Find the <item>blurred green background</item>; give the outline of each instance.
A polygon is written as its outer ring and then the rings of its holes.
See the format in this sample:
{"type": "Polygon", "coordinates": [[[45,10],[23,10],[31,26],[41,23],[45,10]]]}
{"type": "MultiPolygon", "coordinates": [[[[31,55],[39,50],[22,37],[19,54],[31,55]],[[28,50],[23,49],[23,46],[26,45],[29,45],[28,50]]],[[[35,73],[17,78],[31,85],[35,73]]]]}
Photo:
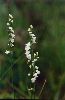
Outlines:
{"type": "Polygon", "coordinates": [[[13,99],[15,95],[15,99],[16,98],[29,98],[29,95],[27,91],[27,83],[28,79],[27,74],[29,71],[28,67],[26,63],[26,59],[24,53],[25,53],[24,48],[24,44],[28,41],[27,36],[27,30],[30,24],[32,24],[34,27],[34,32],[37,37],[37,45],[35,48],[35,50],[39,52],[39,56],[40,58],[37,64],[38,65],[41,72],[41,73],[36,83],[36,95],[38,95],[46,78],[47,82],[40,97],[40,99],[47,100],[65,100],[65,1],[63,0],[0,0],[0,97],[1,99],[6,98],[8,99],[9,98],[13,99]],[[12,58],[10,57],[12,56],[8,55],[5,55],[5,50],[9,47],[7,46],[8,42],[8,35],[7,28],[6,24],[8,19],[8,15],[9,11],[14,17],[14,26],[16,38],[15,39],[15,46],[13,49],[13,50],[15,53],[12,58]],[[12,61],[13,67],[11,69],[11,59],[13,60],[12,61]],[[12,83],[12,81],[14,83],[14,87],[12,83]],[[14,93],[15,91],[15,94],[14,93]]]}

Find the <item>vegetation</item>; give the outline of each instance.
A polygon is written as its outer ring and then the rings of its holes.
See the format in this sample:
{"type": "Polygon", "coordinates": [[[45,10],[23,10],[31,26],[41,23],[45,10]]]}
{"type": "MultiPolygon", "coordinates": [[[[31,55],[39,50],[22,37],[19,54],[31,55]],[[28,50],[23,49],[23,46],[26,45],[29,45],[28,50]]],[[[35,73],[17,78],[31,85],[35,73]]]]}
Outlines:
{"type": "Polygon", "coordinates": [[[32,24],[34,28],[34,33],[37,38],[37,44],[38,45],[34,46],[35,51],[38,51],[39,53],[39,57],[40,57],[37,63],[38,67],[39,65],[40,74],[36,81],[36,89],[35,94],[37,99],[39,98],[45,100],[65,100],[65,2],[60,0],[0,0],[0,99],[18,99],[25,99],[30,98],[30,93],[28,92],[27,81],[28,83],[28,78],[27,73],[28,75],[29,69],[27,63],[26,64],[27,60],[24,53],[25,53],[24,48],[25,50],[25,45],[28,41],[27,30],[29,26],[30,25],[32,24]],[[13,50],[15,53],[12,58],[10,55],[8,57],[5,53],[5,52],[8,47],[7,45],[9,40],[8,39],[8,35],[9,35],[6,24],[8,19],[8,14],[11,13],[14,17],[14,22],[13,26],[15,31],[15,45],[13,49],[13,50]],[[11,59],[13,64],[11,69],[11,59]],[[46,81],[45,85],[44,86],[45,79],[46,81]],[[42,88],[43,86],[43,90],[42,88]]]}

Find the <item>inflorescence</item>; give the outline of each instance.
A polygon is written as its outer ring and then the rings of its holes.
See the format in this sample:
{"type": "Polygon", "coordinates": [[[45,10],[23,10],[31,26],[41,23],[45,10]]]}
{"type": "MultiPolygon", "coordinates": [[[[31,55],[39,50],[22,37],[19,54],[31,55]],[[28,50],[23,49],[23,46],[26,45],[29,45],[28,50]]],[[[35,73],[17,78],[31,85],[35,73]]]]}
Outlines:
{"type": "MultiPolygon", "coordinates": [[[[39,59],[38,52],[34,52],[33,47],[34,44],[36,44],[36,37],[34,33],[33,35],[32,29],[33,31],[33,27],[31,24],[30,27],[28,29],[28,34],[30,38],[30,41],[26,44],[25,45],[25,54],[27,59],[27,63],[30,69],[29,74],[28,72],[28,76],[29,78],[31,83],[35,84],[37,78],[40,73],[39,68],[36,64],[36,63],[38,60],[39,59]]],[[[9,16],[7,24],[9,35],[9,41],[8,45],[10,49],[11,48],[14,47],[14,43],[15,37],[13,26],[13,17],[10,13],[9,16]]],[[[10,50],[6,50],[5,53],[6,54],[10,54],[12,51],[9,49],[10,50]]],[[[33,87],[32,86],[27,90],[31,90],[29,91],[33,90],[33,87]]]]}
{"type": "MultiPolygon", "coordinates": [[[[12,27],[13,21],[13,17],[10,13],[9,16],[9,18],[7,24],[9,35],[9,41],[8,46],[13,47],[14,46],[14,42],[15,36],[13,26],[12,27]]],[[[6,50],[5,53],[8,54],[12,52],[10,50],[6,50]]]]}
{"type": "MultiPolygon", "coordinates": [[[[32,49],[32,45],[36,44],[36,37],[33,33],[32,31],[33,27],[31,24],[29,28],[28,27],[28,32],[30,37],[30,41],[26,44],[25,45],[25,54],[27,59],[27,63],[29,66],[30,70],[31,70],[32,70],[32,74],[31,71],[27,74],[29,75],[27,76],[32,77],[30,79],[31,83],[35,83],[36,80],[39,74],[40,74],[39,67],[35,65],[35,64],[39,57],[38,56],[38,52],[34,52],[36,53],[32,52],[33,50],[32,49]]],[[[29,90],[33,90],[31,89],[33,88],[29,89],[29,90]]]]}

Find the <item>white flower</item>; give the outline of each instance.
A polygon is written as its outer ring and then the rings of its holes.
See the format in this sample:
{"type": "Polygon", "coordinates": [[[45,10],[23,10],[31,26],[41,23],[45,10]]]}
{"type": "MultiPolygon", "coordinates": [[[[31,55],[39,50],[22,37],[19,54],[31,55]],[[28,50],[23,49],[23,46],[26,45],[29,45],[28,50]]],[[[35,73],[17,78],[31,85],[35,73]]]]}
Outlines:
{"type": "Polygon", "coordinates": [[[36,43],[36,37],[33,37],[32,39],[32,43],[36,43]]]}
{"type": "Polygon", "coordinates": [[[30,50],[30,46],[28,45],[26,45],[25,49],[26,51],[30,50]]]}
{"type": "Polygon", "coordinates": [[[32,66],[34,66],[34,63],[32,63],[32,66]]]}
{"type": "Polygon", "coordinates": [[[30,51],[26,50],[26,53],[25,54],[29,61],[30,59],[31,61],[31,56],[30,51]]]}
{"type": "Polygon", "coordinates": [[[25,54],[28,59],[28,62],[30,62],[31,58],[30,49],[31,43],[29,41],[25,46],[25,52],[26,50],[25,54]]]}
{"type": "Polygon", "coordinates": [[[34,53],[34,59],[36,57],[36,53],[34,53]]]}
{"type": "Polygon", "coordinates": [[[28,28],[28,31],[31,31],[31,28],[28,28]]]}
{"type": "Polygon", "coordinates": [[[30,53],[31,52],[27,50],[25,54],[26,54],[27,57],[30,53]]]}
{"type": "Polygon", "coordinates": [[[13,23],[13,20],[10,21],[13,23]]]}
{"type": "Polygon", "coordinates": [[[26,45],[27,46],[29,47],[31,45],[29,41],[26,45]]]}
{"type": "Polygon", "coordinates": [[[30,25],[31,28],[34,28],[32,27],[34,26],[30,25]]]}
{"type": "Polygon", "coordinates": [[[34,62],[38,61],[36,60],[38,59],[34,59],[34,62]]]}
{"type": "Polygon", "coordinates": [[[32,88],[31,88],[27,90],[29,90],[30,91],[34,89],[32,88]]]}
{"type": "Polygon", "coordinates": [[[35,83],[36,79],[35,77],[33,78],[31,78],[31,82],[34,83],[35,83]]]}
{"type": "Polygon", "coordinates": [[[29,55],[31,54],[27,55],[27,57],[30,61],[31,59],[31,55],[29,55]]]}
{"type": "Polygon", "coordinates": [[[29,76],[32,74],[28,73],[28,77],[29,76]]]}
{"type": "Polygon", "coordinates": [[[15,35],[12,33],[10,33],[11,37],[14,38],[15,38],[15,35]]]}
{"type": "Polygon", "coordinates": [[[38,52],[36,52],[36,53],[38,57],[38,52]]]}
{"type": "Polygon", "coordinates": [[[8,26],[11,24],[7,23],[8,26]]]}
{"type": "Polygon", "coordinates": [[[30,65],[29,67],[31,68],[33,66],[30,65]]]}
{"type": "Polygon", "coordinates": [[[37,74],[37,73],[33,74],[33,75],[36,79],[38,77],[37,74]]]}
{"type": "Polygon", "coordinates": [[[14,33],[14,30],[12,28],[11,32],[14,33]]]}
{"type": "Polygon", "coordinates": [[[10,13],[9,16],[10,18],[14,18],[13,17],[10,13]]]}
{"type": "Polygon", "coordinates": [[[9,27],[10,32],[14,33],[14,31],[12,27],[9,27]]]}
{"type": "Polygon", "coordinates": [[[36,43],[36,36],[34,34],[30,34],[33,32],[29,32],[29,34],[31,37],[32,43],[36,43]]]}
{"type": "Polygon", "coordinates": [[[34,63],[38,60],[36,59],[35,59],[31,62],[34,63]]]}
{"type": "Polygon", "coordinates": [[[32,33],[32,31],[29,31],[29,33],[32,33]]]}
{"type": "Polygon", "coordinates": [[[14,39],[12,38],[10,38],[10,42],[13,43],[14,43],[14,39]]]}
{"type": "Polygon", "coordinates": [[[35,65],[35,69],[38,69],[37,65],[36,67],[35,65]]]}
{"type": "Polygon", "coordinates": [[[9,18],[9,21],[11,21],[11,18],[9,18]]]}
{"type": "Polygon", "coordinates": [[[29,58],[27,63],[31,62],[30,61],[29,58]]]}
{"type": "Polygon", "coordinates": [[[40,71],[36,70],[37,74],[40,74],[40,71]]]}
{"type": "Polygon", "coordinates": [[[39,57],[36,58],[39,59],[39,57]]]}
{"type": "Polygon", "coordinates": [[[32,38],[36,36],[34,34],[30,34],[30,35],[32,38]]]}
{"type": "Polygon", "coordinates": [[[11,30],[14,28],[10,27],[8,28],[11,30]]]}
{"type": "Polygon", "coordinates": [[[11,43],[10,42],[10,46],[13,47],[15,45],[11,43]]]}
{"type": "Polygon", "coordinates": [[[36,43],[36,37],[33,33],[32,35],[32,30],[33,26],[31,24],[29,29],[28,27],[29,35],[31,36],[32,44],[36,43]]]}
{"type": "Polygon", "coordinates": [[[13,27],[12,26],[13,21],[13,17],[10,13],[9,15],[9,19],[7,23],[7,27],[8,27],[10,34],[9,32],[10,38],[9,36],[9,41],[8,45],[11,47],[15,46],[14,45],[13,43],[14,43],[15,36],[13,27]]]}
{"type": "Polygon", "coordinates": [[[7,50],[6,49],[5,54],[9,54],[11,52],[7,50]]]}
{"type": "Polygon", "coordinates": [[[34,63],[34,60],[31,62],[34,63]]]}
{"type": "Polygon", "coordinates": [[[29,41],[25,46],[25,50],[27,51],[31,49],[30,48],[31,45],[29,41]]]}

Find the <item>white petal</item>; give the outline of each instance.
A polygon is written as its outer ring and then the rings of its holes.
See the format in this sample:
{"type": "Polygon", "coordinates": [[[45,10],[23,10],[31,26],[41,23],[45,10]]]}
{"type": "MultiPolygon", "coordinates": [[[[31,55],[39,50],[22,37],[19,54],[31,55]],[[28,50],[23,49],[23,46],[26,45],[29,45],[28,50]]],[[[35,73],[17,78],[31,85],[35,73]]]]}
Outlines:
{"type": "Polygon", "coordinates": [[[14,18],[13,17],[10,13],[9,16],[10,18],[14,18]]]}
{"type": "Polygon", "coordinates": [[[28,73],[28,76],[30,76],[30,73],[28,73]]]}
{"type": "Polygon", "coordinates": [[[35,69],[38,69],[37,65],[36,67],[35,65],[35,69]]]}
{"type": "Polygon", "coordinates": [[[31,28],[33,28],[33,25],[30,25],[31,28]]]}
{"type": "Polygon", "coordinates": [[[34,83],[35,83],[36,79],[37,78],[31,78],[31,82],[34,83]]]}

